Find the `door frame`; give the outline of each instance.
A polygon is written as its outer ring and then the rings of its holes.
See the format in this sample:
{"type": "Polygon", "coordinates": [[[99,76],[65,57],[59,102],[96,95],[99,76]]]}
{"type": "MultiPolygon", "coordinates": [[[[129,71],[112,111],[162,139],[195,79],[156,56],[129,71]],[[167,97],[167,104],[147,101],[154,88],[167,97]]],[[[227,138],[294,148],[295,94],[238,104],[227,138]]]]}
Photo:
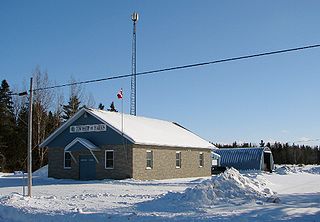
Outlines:
{"type": "Polygon", "coordinates": [[[93,155],[87,154],[79,154],[79,159],[78,157],[79,163],[79,180],[96,180],[96,168],[97,164],[93,155]],[[92,178],[86,179],[82,179],[81,176],[81,162],[85,162],[80,160],[83,159],[81,158],[85,159],[89,160],[88,159],[92,160],[92,161],[94,164],[94,176],[92,178]]]}

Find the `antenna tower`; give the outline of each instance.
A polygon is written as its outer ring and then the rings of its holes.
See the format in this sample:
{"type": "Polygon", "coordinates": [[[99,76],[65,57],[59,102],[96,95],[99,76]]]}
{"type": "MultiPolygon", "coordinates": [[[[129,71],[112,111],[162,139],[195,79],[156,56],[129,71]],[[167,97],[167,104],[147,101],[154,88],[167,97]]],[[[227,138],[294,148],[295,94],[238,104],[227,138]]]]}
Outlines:
{"type": "Polygon", "coordinates": [[[130,106],[130,114],[136,116],[136,24],[138,20],[139,16],[138,13],[134,12],[131,17],[133,22],[133,30],[132,49],[132,68],[131,85],[131,89],[130,106]]]}

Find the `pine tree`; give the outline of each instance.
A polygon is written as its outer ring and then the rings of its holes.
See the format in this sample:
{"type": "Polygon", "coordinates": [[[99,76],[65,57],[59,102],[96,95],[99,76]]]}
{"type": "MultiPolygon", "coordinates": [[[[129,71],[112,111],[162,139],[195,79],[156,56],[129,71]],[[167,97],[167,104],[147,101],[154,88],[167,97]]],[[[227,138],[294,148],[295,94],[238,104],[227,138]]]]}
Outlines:
{"type": "MultiPolygon", "coordinates": [[[[2,154],[7,161],[7,165],[11,165],[14,163],[14,156],[15,152],[14,148],[15,136],[15,122],[13,105],[10,88],[9,85],[6,80],[3,80],[0,87],[0,154],[2,154]]],[[[10,168],[10,166],[5,167],[10,168]]]]}
{"type": "Polygon", "coordinates": [[[54,113],[51,111],[49,111],[48,116],[48,124],[46,128],[46,134],[49,135],[59,127],[61,123],[61,120],[58,113],[54,112],[54,113]]]}
{"type": "Polygon", "coordinates": [[[237,148],[238,146],[237,142],[235,142],[237,141],[233,142],[232,147],[233,148],[237,148]]]}
{"type": "Polygon", "coordinates": [[[112,102],[109,109],[108,110],[108,111],[113,112],[119,112],[115,109],[114,102],[112,102]]]}
{"type": "Polygon", "coordinates": [[[104,106],[105,107],[101,102],[98,107],[99,108],[97,109],[104,110],[104,106]]]}
{"type": "Polygon", "coordinates": [[[26,170],[26,165],[27,149],[28,129],[28,109],[29,108],[24,105],[23,105],[20,110],[18,114],[16,132],[16,145],[17,157],[16,155],[17,163],[16,168],[20,170],[22,169],[26,170]]]}
{"type": "Polygon", "coordinates": [[[80,108],[80,102],[77,96],[76,95],[72,95],[69,100],[68,104],[63,106],[64,115],[61,117],[65,120],[67,120],[73,116],[80,108]]]}

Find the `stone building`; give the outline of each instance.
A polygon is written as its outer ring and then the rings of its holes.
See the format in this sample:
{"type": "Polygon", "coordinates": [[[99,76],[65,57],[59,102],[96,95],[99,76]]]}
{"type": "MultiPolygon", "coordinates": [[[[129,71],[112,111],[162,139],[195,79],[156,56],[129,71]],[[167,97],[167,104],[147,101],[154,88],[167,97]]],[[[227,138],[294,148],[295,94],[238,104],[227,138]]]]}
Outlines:
{"type": "Polygon", "coordinates": [[[211,176],[211,150],[215,146],[196,135],[187,129],[176,123],[167,121],[135,116],[113,112],[84,108],[79,111],[46,139],[39,147],[48,147],[48,176],[58,178],[88,180],[111,178],[116,179],[132,178],[145,180],[190,177],[211,176]]]}

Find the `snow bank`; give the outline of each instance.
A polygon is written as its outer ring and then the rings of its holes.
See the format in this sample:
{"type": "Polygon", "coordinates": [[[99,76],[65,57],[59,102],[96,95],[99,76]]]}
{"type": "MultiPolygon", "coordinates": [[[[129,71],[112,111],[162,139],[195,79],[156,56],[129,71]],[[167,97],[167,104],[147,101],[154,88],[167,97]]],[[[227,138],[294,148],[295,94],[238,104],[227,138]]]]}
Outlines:
{"type": "Polygon", "coordinates": [[[188,188],[181,193],[175,192],[169,192],[160,198],[145,202],[140,204],[139,208],[143,210],[145,209],[150,210],[157,210],[171,211],[171,209],[177,210],[177,206],[182,210],[187,210],[186,208],[190,207],[193,209],[199,207],[204,207],[212,205],[228,204],[237,205],[255,201],[258,204],[263,204],[263,202],[268,202],[279,203],[279,199],[272,190],[258,180],[249,178],[240,174],[236,169],[232,168],[225,171],[224,173],[203,182],[192,188],[188,188]]]}
{"type": "Polygon", "coordinates": [[[275,173],[282,175],[286,175],[294,173],[298,173],[303,172],[300,169],[293,166],[289,166],[283,165],[285,166],[277,166],[275,170],[275,173]]]}
{"type": "Polygon", "coordinates": [[[320,174],[320,166],[314,166],[310,168],[303,171],[305,172],[313,174],[320,174]]]}
{"type": "Polygon", "coordinates": [[[300,165],[302,166],[294,165],[278,165],[277,167],[276,165],[275,173],[282,175],[285,175],[299,173],[307,173],[316,174],[320,174],[320,166],[312,165],[306,165],[308,166],[300,165]]]}
{"type": "Polygon", "coordinates": [[[33,172],[33,176],[36,176],[46,178],[48,177],[48,165],[47,165],[43,166],[44,167],[38,169],[37,171],[33,172]]]}

